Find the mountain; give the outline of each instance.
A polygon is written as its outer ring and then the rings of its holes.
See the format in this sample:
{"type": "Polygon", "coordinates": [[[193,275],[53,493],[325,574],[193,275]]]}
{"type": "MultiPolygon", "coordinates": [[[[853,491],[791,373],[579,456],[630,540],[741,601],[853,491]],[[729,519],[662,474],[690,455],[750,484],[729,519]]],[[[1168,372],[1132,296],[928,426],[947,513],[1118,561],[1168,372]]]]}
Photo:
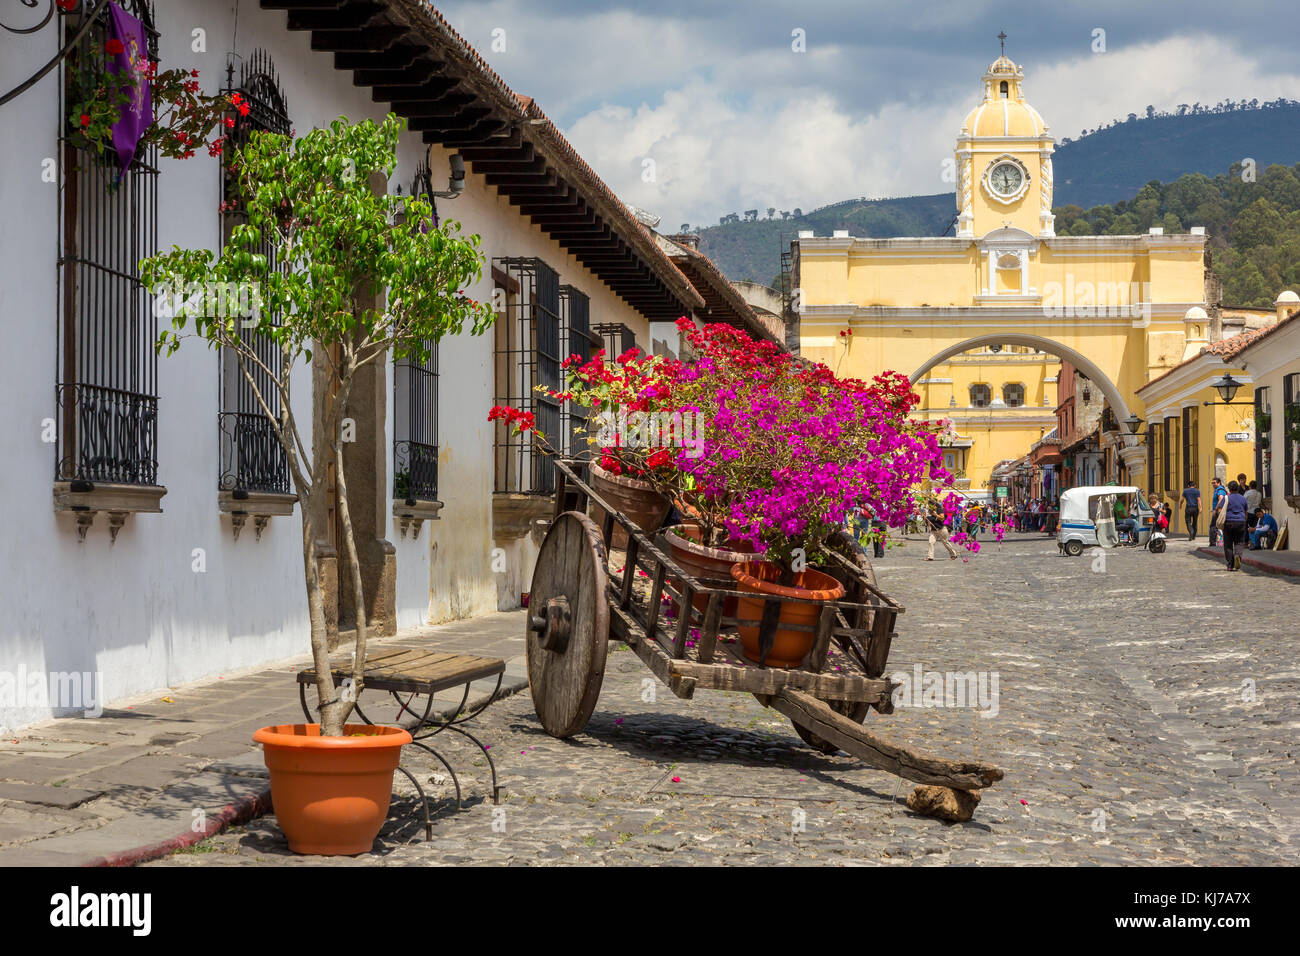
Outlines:
{"type": "MultiPolygon", "coordinates": [[[[1188,173],[1203,173],[1212,177],[1249,158],[1260,174],[1271,164],[1290,164],[1300,160],[1300,102],[1280,100],[1259,105],[1257,101],[1219,104],[1215,106],[1185,105],[1168,114],[1151,108],[1074,139],[1063,138],[1053,155],[1057,206],[1085,209],[1133,198],[1149,181],[1171,182],[1188,173]]],[[[768,210],[751,210],[754,219],[731,213],[726,223],[697,229],[701,248],[728,277],[771,284],[780,271],[780,257],[798,231],[810,229],[823,236],[839,228],[859,237],[938,236],[950,225],[956,212],[954,193],[887,199],[851,199],[785,218],[780,210],[771,218],[761,218],[768,210]]]]}

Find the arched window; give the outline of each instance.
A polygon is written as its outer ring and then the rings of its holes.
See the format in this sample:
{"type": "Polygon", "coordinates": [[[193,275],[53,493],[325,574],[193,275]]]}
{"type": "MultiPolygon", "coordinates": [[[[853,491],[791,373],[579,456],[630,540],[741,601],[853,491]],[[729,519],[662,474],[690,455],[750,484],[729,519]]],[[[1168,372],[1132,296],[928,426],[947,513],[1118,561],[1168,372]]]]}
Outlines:
{"type": "Polygon", "coordinates": [[[988,407],[991,402],[991,387],[986,384],[978,383],[970,386],[970,403],[971,407],[981,408],[988,407]]]}
{"type": "MultiPolygon", "coordinates": [[[[226,350],[222,354],[219,415],[220,457],[219,490],[225,491],[285,494],[291,490],[287,461],[272,424],[258,400],[259,393],[272,413],[279,415],[280,399],[271,374],[266,369],[251,367],[247,369],[257,388],[249,383],[233,352],[226,350]]],[[[232,111],[233,125],[227,137],[223,159],[248,142],[252,133],[260,131],[289,136],[291,129],[284,96],[269,55],[257,49],[241,66],[238,85],[234,81],[234,61],[228,62],[226,92],[238,92],[250,107],[247,116],[232,111]]],[[[248,221],[243,198],[228,165],[223,165],[223,241],[228,241],[234,229],[248,221]]],[[[279,350],[271,336],[261,335],[255,345],[260,360],[270,369],[278,368],[279,350]]],[[[276,243],[264,238],[261,251],[266,256],[268,273],[279,268],[276,243]]]]}
{"type": "Polygon", "coordinates": [[[1018,407],[1024,405],[1025,387],[1022,383],[1008,383],[1003,386],[1003,400],[1008,407],[1018,407]]]}
{"type": "Polygon", "coordinates": [[[1001,81],[1000,86],[1000,94],[1002,98],[1007,98],[1009,95],[1009,86],[1008,81],[1001,81]]]}

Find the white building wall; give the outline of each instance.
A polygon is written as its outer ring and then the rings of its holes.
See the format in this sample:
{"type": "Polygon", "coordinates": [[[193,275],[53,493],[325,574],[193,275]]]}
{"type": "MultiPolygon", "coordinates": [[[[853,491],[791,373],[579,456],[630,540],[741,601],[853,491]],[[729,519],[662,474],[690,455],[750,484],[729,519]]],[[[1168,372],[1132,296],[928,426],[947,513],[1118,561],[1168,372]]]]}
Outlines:
{"type": "MultiPolygon", "coordinates": [[[[0,313],[6,317],[7,343],[0,356],[8,423],[0,430],[1,482],[6,517],[0,588],[7,613],[0,622],[0,676],[83,670],[102,674],[101,698],[111,701],[307,651],[308,635],[299,516],[273,518],[259,542],[249,522],[237,542],[217,505],[218,356],[197,340],[158,360],[158,461],[164,514],[131,515],[111,546],[104,515],[79,544],[73,516],[52,509],[53,446],[42,440],[43,425],[55,412],[58,186],[41,178],[42,162],[57,155],[59,70],[55,72],[0,110],[0,193],[7,218],[0,230],[0,313]]],[[[440,364],[440,520],[425,523],[418,538],[402,537],[387,501],[387,538],[397,548],[397,610],[399,627],[462,618],[518,603],[518,593],[527,589],[536,549],[530,540],[506,544],[510,567],[504,576],[492,572],[492,430],[485,419],[493,398],[491,333],[475,339],[467,333],[443,341],[440,364]]],[[[301,133],[339,117],[381,119],[386,109],[334,68],[332,55],[311,52],[309,34],[285,31],[285,13],[240,3],[237,34],[231,6],[198,0],[172,0],[157,5],[163,65],[197,68],[205,91],[222,86],[228,49],[248,58],[255,47],[267,49],[277,68],[294,126],[301,133]],[[196,28],[205,31],[206,52],[194,52],[196,28]]],[[[625,322],[648,344],[648,323],[472,172],[461,199],[439,202],[439,213],[483,237],[484,275],[468,294],[491,301],[490,260],[498,256],[539,256],[590,297],[592,322],[625,322]]],[[[162,160],[158,187],[160,247],[218,247],[220,183],[218,162],[201,153],[186,162],[162,160]]],[[[0,64],[0,88],[8,88],[35,72],[57,49],[56,31],[50,28],[20,42],[9,37],[0,64]]],[[[425,150],[418,134],[407,134],[393,183],[406,189],[425,150]]],[[[0,698],[0,728],[13,729],[54,714],[45,706],[14,706],[0,698]]],[[[305,366],[295,371],[293,404],[300,421],[310,422],[311,370],[305,366]]],[[[448,152],[435,147],[429,157],[436,189],[445,183],[448,152]]],[[[385,425],[389,483],[392,476],[392,414],[385,425]]],[[[393,395],[390,363],[386,394],[393,395]]]]}

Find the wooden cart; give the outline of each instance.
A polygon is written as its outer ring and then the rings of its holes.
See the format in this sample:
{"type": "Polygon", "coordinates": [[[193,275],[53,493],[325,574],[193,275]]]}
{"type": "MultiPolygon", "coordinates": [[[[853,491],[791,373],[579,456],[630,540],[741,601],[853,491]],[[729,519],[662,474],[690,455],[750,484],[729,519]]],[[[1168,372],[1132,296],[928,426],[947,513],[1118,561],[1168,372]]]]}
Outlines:
{"type": "Polygon", "coordinates": [[[891,714],[894,684],[884,675],[896,622],[904,608],[879,591],[863,550],[847,534],[826,551],[825,569],[845,585],[845,599],[821,605],[813,648],[802,666],[794,669],[770,668],[743,658],[736,625],[757,626],[764,659],[780,613],[780,602],[797,599],[766,596],[761,621],[723,616],[728,598],[747,597],[723,582],[706,582],[690,576],[672,561],[663,547],[594,492],[583,476],[587,465],[580,461],[556,460],[555,512],[538,556],[529,598],[527,657],[531,692],[538,717],[548,733],[561,739],[582,731],[596,706],[605,669],[608,640],[623,641],[676,696],[689,700],[698,688],[744,691],[791,719],[800,738],[822,754],[843,750],[870,765],[918,783],[968,791],[988,787],[1003,777],[1003,771],[989,764],[937,758],[885,741],[861,725],[870,710],[891,714]],[[609,551],[616,523],[628,536],[626,552],[609,551]],[[603,513],[603,528],[587,515],[593,502],[603,513]]]}

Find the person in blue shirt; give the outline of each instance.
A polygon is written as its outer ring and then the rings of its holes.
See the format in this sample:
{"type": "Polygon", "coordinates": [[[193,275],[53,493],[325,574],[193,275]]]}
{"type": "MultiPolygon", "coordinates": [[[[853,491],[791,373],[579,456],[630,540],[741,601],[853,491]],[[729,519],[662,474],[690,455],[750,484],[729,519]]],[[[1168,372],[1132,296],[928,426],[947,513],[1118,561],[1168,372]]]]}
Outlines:
{"type": "Polygon", "coordinates": [[[1256,550],[1272,547],[1276,540],[1279,528],[1276,519],[1263,507],[1259,507],[1254,510],[1257,517],[1255,528],[1250,535],[1250,550],[1256,550]]]}
{"type": "Polygon", "coordinates": [[[1223,528],[1223,547],[1228,571],[1240,570],[1240,558],[1237,553],[1237,546],[1246,540],[1245,536],[1247,509],[1246,500],[1237,481],[1229,482],[1227,496],[1224,501],[1225,517],[1223,528]]]}
{"type": "Polygon", "coordinates": [[[1221,532],[1217,524],[1218,514],[1227,495],[1227,491],[1223,486],[1222,480],[1216,477],[1212,481],[1212,502],[1211,515],[1209,521],[1209,544],[1212,548],[1219,540],[1221,532]]]}
{"type": "Polygon", "coordinates": [[[1200,510],[1201,493],[1190,478],[1182,494],[1182,499],[1184,504],[1185,520],[1188,533],[1188,540],[1195,540],[1197,532],[1197,527],[1200,510]]]}

